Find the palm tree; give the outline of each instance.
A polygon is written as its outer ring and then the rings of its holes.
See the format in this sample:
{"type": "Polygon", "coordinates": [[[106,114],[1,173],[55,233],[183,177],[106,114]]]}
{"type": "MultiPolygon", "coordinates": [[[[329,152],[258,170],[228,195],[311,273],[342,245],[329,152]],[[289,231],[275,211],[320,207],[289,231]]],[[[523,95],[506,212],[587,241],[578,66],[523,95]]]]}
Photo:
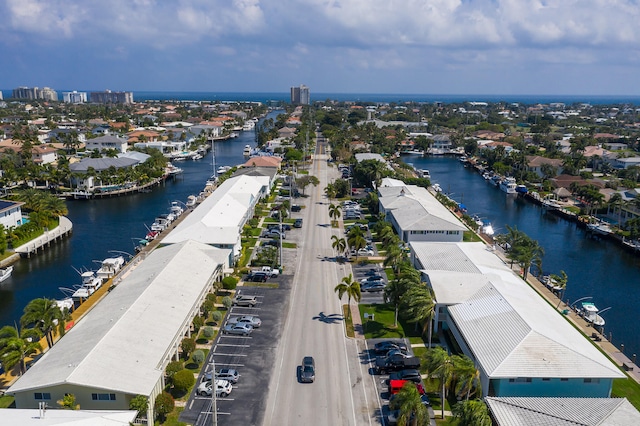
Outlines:
{"type": "Polygon", "coordinates": [[[25,358],[43,350],[39,342],[40,337],[37,330],[33,329],[25,329],[18,331],[17,327],[5,326],[0,329],[0,358],[7,372],[15,366],[19,364],[20,376],[26,371],[25,358]]]}
{"type": "Polygon", "coordinates": [[[53,332],[63,319],[62,312],[54,300],[43,298],[39,298],[33,300],[28,303],[20,320],[22,328],[31,326],[37,330],[46,337],[48,347],[53,347],[53,332]]]}
{"type": "Polygon", "coordinates": [[[329,216],[332,220],[332,224],[338,220],[341,216],[341,206],[333,203],[329,205],[329,216]]]}
{"type": "Polygon", "coordinates": [[[352,274],[347,275],[349,276],[344,277],[340,283],[334,288],[334,292],[337,292],[340,300],[342,300],[343,295],[346,293],[348,297],[348,304],[349,308],[347,313],[347,317],[350,318],[350,302],[352,298],[357,302],[359,302],[361,298],[360,282],[353,280],[352,274]]]}
{"type": "Polygon", "coordinates": [[[428,409],[422,402],[421,396],[417,388],[412,382],[409,382],[404,384],[390,405],[390,409],[397,409],[400,413],[398,417],[398,425],[405,425],[409,424],[416,425],[423,425],[428,423],[429,415],[428,409]]]}
{"type": "Polygon", "coordinates": [[[407,276],[400,276],[396,275],[396,278],[389,282],[389,284],[385,287],[384,294],[385,302],[391,303],[395,306],[394,327],[397,327],[398,319],[399,307],[403,297],[411,287],[420,285],[419,276],[417,280],[407,276]]]}
{"type": "Polygon", "coordinates": [[[441,401],[442,411],[441,415],[444,420],[444,413],[445,401],[448,387],[450,386],[454,373],[454,366],[450,356],[444,348],[438,346],[438,347],[430,349],[425,353],[424,357],[426,369],[429,376],[434,377],[440,381],[441,389],[441,401]]]}
{"type": "Polygon", "coordinates": [[[561,289],[561,295],[559,295],[559,299],[558,308],[560,304],[560,303],[564,297],[564,295],[568,281],[568,277],[565,271],[561,269],[560,274],[561,275],[552,274],[550,278],[554,281],[554,287],[557,287],[561,289]]]}
{"type": "Polygon", "coordinates": [[[359,226],[353,226],[349,231],[347,235],[347,242],[348,246],[356,252],[356,261],[358,257],[357,251],[365,247],[367,243],[363,233],[359,226]]]}
{"type": "Polygon", "coordinates": [[[398,267],[406,257],[406,252],[397,245],[399,244],[389,245],[387,250],[385,259],[383,263],[384,266],[391,266],[396,274],[398,271],[398,267]]]}
{"type": "Polygon", "coordinates": [[[333,183],[329,183],[325,188],[325,193],[328,199],[329,197],[330,201],[331,199],[335,199],[337,195],[337,190],[334,184],[333,183]]]}
{"type": "Polygon", "coordinates": [[[486,404],[480,400],[465,400],[467,401],[462,401],[453,406],[452,411],[453,416],[457,419],[457,424],[460,426],[491,426],[492,424],[486,404]]]}
{"type": "Polygon", "coordinates": [[[424,285],[420,285],[409,288],[403,297],[401,302],[402,314],[409,322],[413,322],[417,325],[423,322],[422,335],[429,329],[429,347],[431,347],[432,329],[432,324],[435,313],[435,305],[430,291],[424,285]]]}
{"type": "Polygon", "coordinates": [[[345,252],[347,247],[347,243],[345,239],[341,238],[336,235],[332,235],[331,240],[332,238],[332,247],[338,254],[339,255],[344,255],[345,252]]]}
{"type": "Polygon", "coordinates": [[[481,396],[480,374],[472,359],[465,355],[455,355],[451,357],[454,365],[454,377],[456,384],[456,393],[459,399],[464,395],[467,401],[473,393],[478,396],[481,396]]]}

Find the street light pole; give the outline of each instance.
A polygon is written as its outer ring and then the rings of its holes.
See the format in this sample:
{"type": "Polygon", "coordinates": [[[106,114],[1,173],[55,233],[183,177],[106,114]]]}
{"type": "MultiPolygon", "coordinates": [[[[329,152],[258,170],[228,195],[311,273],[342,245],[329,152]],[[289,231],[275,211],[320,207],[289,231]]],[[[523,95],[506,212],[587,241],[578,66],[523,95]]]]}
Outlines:
{"type": "Polygon", "coordinates": [[[212,425],[217,426],[217,406],[216,393],[215,362],[212,354],[211,357],[211,361],[210,361],[212,377],[212,391],[211,395],[212,401],[212,425]]]}

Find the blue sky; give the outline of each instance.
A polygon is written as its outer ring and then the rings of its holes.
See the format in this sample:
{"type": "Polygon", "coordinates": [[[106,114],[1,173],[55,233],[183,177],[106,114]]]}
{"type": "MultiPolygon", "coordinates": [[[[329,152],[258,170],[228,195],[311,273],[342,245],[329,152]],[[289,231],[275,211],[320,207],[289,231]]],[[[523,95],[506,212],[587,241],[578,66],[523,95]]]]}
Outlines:
{"type": "Polygon", "coordinates": [[[0,88],[9,89],[19,86],[48,86],[58,90],[206,91],[231,92],[285,92],[293,85],[306,84],[316,93],[524,94],[640,95],[640,0],[165,0],[0,0],[0,88]]]}

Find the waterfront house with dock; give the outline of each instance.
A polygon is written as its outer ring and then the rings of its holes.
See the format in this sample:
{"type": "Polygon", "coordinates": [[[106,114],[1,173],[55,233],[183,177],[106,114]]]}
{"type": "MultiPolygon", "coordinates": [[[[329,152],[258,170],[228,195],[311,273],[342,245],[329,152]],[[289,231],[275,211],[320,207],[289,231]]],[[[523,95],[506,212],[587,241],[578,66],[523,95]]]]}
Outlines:
{"type": "Polygon", "coordinates": [[[411,242],[411,260],[433,291],[436,305],[435,326],[452,337],[463,353],[474,360],[480,373],[483,396],[508,397],[571,397],[610,398],[613,380],[626,377],[615,365],[513,271],[483,243],[459,243],[411,242]]]}

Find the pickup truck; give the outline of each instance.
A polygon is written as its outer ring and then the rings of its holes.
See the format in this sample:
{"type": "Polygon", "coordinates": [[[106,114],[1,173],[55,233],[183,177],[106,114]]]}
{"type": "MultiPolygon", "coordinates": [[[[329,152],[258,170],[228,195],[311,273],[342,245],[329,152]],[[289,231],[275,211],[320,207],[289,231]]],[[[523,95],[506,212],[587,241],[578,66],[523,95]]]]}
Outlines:
{"type": "Polygon", "coordinates": [[[375,368],[378,373],[382,373],[407,369],[419,369],[420,365],[420,358],[413,356],[408,356],[398,353],[385,357],[380,357],[376,358],[375,368]]]}
{"type": "Polygon", "coordinates": [[[268,267],[270,266],[263,266],[262,268],[257,271],[262,272],[263,272],[267,274],[270,278],[278,277],[279,273],[279,269],[268,267]]]}

